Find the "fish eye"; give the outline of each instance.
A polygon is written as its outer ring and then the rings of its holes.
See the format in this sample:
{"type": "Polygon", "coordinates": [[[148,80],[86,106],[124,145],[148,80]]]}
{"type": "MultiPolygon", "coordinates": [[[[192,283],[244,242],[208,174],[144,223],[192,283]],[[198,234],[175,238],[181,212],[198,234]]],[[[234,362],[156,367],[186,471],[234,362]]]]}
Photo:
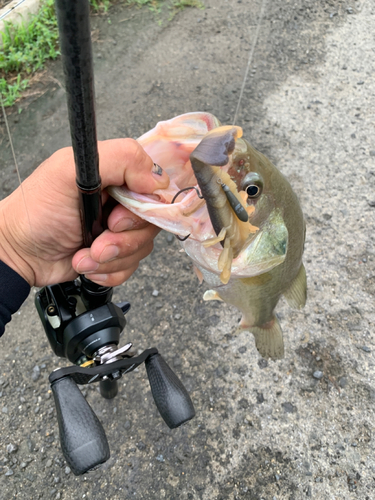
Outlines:
{"type": "Polygon", "coordinates": [[[254,184],[251,184],[246,187],[246,191],[247,195],[251,198],[254,198],[258,196],[260,192],[260,188],[258,185],[254,184]]]}
{"type": "Polygon", "coordinates": [[[247,193],[248,197],[253,199],[258,197],[261,195],[263,188],[263,181],[260,175],[255,172],[251,172],[246,175],[241,184],[241,188],[247,193]]]}

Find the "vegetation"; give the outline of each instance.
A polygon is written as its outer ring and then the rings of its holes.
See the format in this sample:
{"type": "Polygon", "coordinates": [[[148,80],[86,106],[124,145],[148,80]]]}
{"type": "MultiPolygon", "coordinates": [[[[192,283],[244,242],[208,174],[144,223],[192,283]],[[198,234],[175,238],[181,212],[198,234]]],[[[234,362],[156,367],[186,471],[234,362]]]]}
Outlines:
{"type": "MultiPolygon", "coordinates": [[[[27,25],[15,25],[9,22],[5,24],[5,29],[0,34],[4,45],[0,49],[0,93],[5,106],[12,106],[29,85],[31,77],[44,66],[45,62],[50,59],[55,59],[59,56],[58,37],[58,30],[54,7],[54,0],[43,0],[39,11],[27,25]]],[[[160,14],[163,7],[167,7],[171,12],[170,20],[176,12],[187,7],[203,8],[203,4],[198,0],[124,0],[125,4],[141,7],[147,7],[156,14],[160,14]]],[[[114,0],[89,0],[93,12],[107,12],[110,5],[114,0]]]]}
{"type": "Polygon", "coordinates": [[[140,7],[147,6],[151,10],[156,13],[160,13],[163,6],[167,6],[172,12],[172,18],[174,13],[187,7],[203,8],[203,3],[199,0],[168,0],[170,1],[162,0],[125,0],[126,5],[135,5],[140,7]]]}
{"type": "MultiPolygon", "coordinates": [[[[43,67],[45,62],[50,59],[55,59],[59,56],[58,43],[58,30],[54,7],[54,0],[44,0],[38,12],[28,24],[15,25],[10,22],[6,22],[4,31],[0,33],[3,45],[0,49],[0,92],[5,106],[12,106],[21,94],[29,85],[30,77],[43,67]]],[[[89,0],[94,12],[106,11],[109,6],[110,0],[89,0]]]]}

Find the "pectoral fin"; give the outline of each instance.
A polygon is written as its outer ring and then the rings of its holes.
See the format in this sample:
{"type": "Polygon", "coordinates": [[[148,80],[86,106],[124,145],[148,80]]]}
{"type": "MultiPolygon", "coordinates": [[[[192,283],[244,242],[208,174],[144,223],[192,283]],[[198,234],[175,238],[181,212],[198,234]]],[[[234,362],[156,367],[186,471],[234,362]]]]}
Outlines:
{"type": "Polygon", "coordinates": [[[257,349],[263,358],[270,358],[274,360],[284,358],[284,344],[282,331],[277,318],[275,316],[270,322],[260,327],[250,327],[249,329],[254,336],[257,349]]]}
{"type": "Polygon", "coordinates": [[[306,272],[303,264],[302,264],[296,277],[293,281],[290,287],[284,294],[285,297],[290,307],[297,309],[303,308],[306,302],[307,293],[306,272]]]}

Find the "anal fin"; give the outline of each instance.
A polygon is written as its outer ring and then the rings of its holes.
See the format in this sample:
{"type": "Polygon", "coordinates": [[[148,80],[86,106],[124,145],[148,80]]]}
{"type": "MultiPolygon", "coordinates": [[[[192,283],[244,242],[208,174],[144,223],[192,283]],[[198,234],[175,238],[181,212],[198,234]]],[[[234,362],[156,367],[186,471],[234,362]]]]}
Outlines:
{"type": "Polygon", "coordinates": [[[306,273],[303,262],[296,277],[293,281],[290,287],[284,294],[285,297],[289,306],[295,309],[299,309],[303,308],[306,302],[307,294],[307,290],[306,273]]]}
{"type": "Polygon", "coordinates": [[[277,318],[275,316],[270,322],[260,327],[250,327],[249,330],[254,336],[257,349],[263,358],[270,358],[274,360],[284,358],[284,344],[282,331],[277,318]]]}

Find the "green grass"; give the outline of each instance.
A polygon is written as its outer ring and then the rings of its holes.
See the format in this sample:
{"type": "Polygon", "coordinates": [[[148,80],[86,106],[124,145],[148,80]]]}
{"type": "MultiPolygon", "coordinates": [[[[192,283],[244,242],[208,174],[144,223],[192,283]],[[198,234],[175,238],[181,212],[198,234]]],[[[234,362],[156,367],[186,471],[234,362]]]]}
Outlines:
{"type": "Polygon", "coordinates": [[[0,86],[5,106],[11,106],[20,95],[22,91],[27,87],[30,75],[43,67],[44,62],[48,59],[54,59],[58,56],[57,41],[58,36],[57,27],[57,22],[54,13],[53,0],[46,0],[42,5],[40,11],[31,21],[28,25],[22,25],[15,26],[9,22],[5,23],[5,30],[1,33],[3,45],[0,49],[0,86]]]}
{"type": "MultiPolygon", "coordinates": [[[[47,60],[55,59],[59,56],[58,43],[58,29],[54,6],[54,0],[44,0],[38,13],[34,16],[29,24],[14,25],[9,22],[5,23],[5,29],[1,33],[3,45],[0,49],[0,89],[5,106],[12,106],[29,84],[30,77],[43,67],[47,60]]],[[[106,11],[110,5],[110,0],[89,0],[94,12],[106,11]]]]}
{"type": "MultiPolygon", "coordinates": [[[[54,6],[54,0],[43,0],[39,11],[32,19],[29,24],[14,25],[9,22],[5,23],[5,29],[0,34],[4,45],[0,49],[0,91],[5,106],[11,106],[21,97],[22,93],[29,85],[30,79],[38,70],[42,69],[47,60],[55,59],[60,55],[58,43],[58,29],[54,6]]],[[[160,14],[164,6],[171,11],[170,20],[178,11],[188,7],[203,8],[203,4],[198,0],[124,0],[125,5],[143,7],[147,7],[156,14],[160,14]]],[[[112,0],[89,0],[93,12],[107,12],[112,0]]]]}
{"type": "Polygon", "coordinates": [[[125,4],[128,5],[142,7],[146,6],[152,11],[158,14],[162,11],[162,7],[166,6],[172,13],[172,17],[179,10],[181,10],[187,7],[203,8],[203,3],[199,0],[168,0],[170,1],[162,0],[125,0],[125,4]]]}
{"type": "Polygon", "coordinates": [[[177,12],[186,8],[187,7],[192,7],[200,9],[204,9],[204,4],[199,0],[173,0],[172,2],[170,20],[172,19],[177,12]]]}

